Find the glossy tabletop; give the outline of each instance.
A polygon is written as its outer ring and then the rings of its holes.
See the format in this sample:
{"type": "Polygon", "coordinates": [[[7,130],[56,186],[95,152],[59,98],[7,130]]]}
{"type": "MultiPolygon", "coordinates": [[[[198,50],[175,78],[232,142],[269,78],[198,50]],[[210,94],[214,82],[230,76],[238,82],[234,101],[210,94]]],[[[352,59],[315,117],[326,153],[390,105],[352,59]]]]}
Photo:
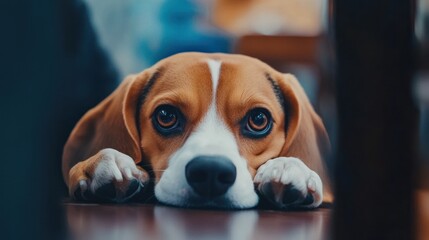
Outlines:
{"type": "Polygon", "coordinates": [[[229,211],[215,210],[183,209],[166,206],[149,204],[113,205],[78,204],[68,203],[64,205],[66,213],[69,233],[71,239],[125,239],[129,240],[136,239],[172,239],[176,240],[209,239],[309,239],[317,240],[328,239],[331,217],[331,209],[322,208],[312,211],[289,211],[253,210],[229,211]]]}

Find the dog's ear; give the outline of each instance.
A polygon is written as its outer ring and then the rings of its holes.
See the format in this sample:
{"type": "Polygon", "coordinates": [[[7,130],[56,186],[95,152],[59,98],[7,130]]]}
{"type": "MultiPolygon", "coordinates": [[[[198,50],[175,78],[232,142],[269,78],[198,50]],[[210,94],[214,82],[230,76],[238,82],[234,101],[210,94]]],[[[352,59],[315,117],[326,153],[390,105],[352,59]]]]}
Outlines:
{"type": "Polygon", "coordinates": [[[297,79],[292,74],[282,74],[278,81],[278,85],[284,97],[284,103],[286,118],[286,139],[280,156],[287,156],[296,157],[302,160],[306,165],[320,176],[324,185],[324,199],[331,199],[331,190],[325,162],[323,160],[323,155],[330,151],[330,142],[324,125],[321,119],[314,110],[303,89],[297,79]]]}
{"type": "Polygon", "coordinates": [[[130,156],[137,163],[142,161],[142,155],[140,147],[140,134],[137,126],[136,117],[138,104],[142,91],[149,80],[150,76],[149,69],[144,72],[126,77],[125,79],[112,94],[84,115],[77,124],[70,135],[65,145],[63,153],[62,166],[63,176],[67,183],[69,170],[77,163],[85,160],[105,148],[112,148],[130,156]]]}

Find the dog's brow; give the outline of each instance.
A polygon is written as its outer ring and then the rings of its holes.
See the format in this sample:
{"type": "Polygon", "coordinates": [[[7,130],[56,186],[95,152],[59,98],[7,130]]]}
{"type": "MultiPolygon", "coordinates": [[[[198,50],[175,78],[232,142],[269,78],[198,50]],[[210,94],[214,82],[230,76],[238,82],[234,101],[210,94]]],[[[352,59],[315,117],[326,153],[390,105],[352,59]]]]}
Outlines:
{"type": "Polygon", "coordinates": [[[159,79],[159,78],[161,74],[161,69],[157,69],[152,75],[147,83],[143,89],[137,100],[136,111],[136,115],[135,113],[136,118],[138,134],[140,135],[141,130],[140,127],[141,122],[140,115],[140,111],[143,104],[148,94],[152,88],[157,79],[159,79]]]}
{"type": "Polygon", "coordinates": [[[277,98],[277,99],[283,108],[285,108],[285,99],[278,85],[274,80],[269,73],[265,73],[265,75],[266,79],[270,82],[273,90],[277,98]]]}
{"type": "Polygon", "coordinates": [[[274,82],[274,80],[269,73],[265,73],[265,75],[266,79],[270,82],[273,90],[279,103],[281,104],[283,111],[285,115],[285,131],[287,134],[289,125],[290,117],[290,113],[291,109],[290,104],[286,99],[281,90],[279,86],[275,80],[274,82]]]}

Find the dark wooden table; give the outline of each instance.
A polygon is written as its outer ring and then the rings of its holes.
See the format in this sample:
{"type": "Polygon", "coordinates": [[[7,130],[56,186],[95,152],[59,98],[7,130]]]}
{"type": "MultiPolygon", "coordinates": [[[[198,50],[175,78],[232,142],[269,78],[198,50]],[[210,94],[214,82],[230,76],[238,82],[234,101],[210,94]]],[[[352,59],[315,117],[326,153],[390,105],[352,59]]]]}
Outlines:
{"type": "Polygon", "coordinates": [[[286,239],[310,239],[315,240],[330,239],[329,233],[331,218],[331,209],[322,208],[314,211],[288,211],[253,210],[231,211],[188,209],[184,209],[158,205],[143,204],[123,205],[72,204],[67,202],[64,206],[68,224],[70,239],[124,239],[128,240],[139,239],[172,239],[177,240],[208,239],[286,239]]]}
{"type": "MultiPolygon", "coordinates": [[[[181,240],[204,239],[264,239],[268,240],[283,239],[295,240],[296,239],[313,240],[332,239],[331,232],[332,208],[322,208],[312,211],[294,211],[252,210],[233,211],[190,209],[177,208],[160,205],[148,204],[126,204],[122,205],[108,204],[88,204],[64,203],[63,207],[66,215],[68,239],[90,240],[97,239],[103,240],[118,239],[130,240],[139,239],[166,239],[181,240]]],[[[416,192],[417,208],[416,234],[418,240],[424,240],[429,239],[429,191],[420,190],[416,192]]]]}

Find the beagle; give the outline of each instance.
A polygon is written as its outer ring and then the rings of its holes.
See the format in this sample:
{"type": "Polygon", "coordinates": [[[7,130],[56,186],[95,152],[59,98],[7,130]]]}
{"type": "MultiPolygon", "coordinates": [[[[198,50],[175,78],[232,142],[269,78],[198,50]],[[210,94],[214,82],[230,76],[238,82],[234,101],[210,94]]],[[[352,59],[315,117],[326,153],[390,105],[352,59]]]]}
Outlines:
{"type": "Polygon", "coordinates": [[[72,132],[64,148],[62,163],[63,175],[71,196],[79,200],[94,201],[125,202],[148,187],[151,180],[154,184],[154,194],[157,200],[165,204],[184,207],[208,207],[242,209],[256,206],[261,196],[278,208],[316,208],[324,201],[332,201],[332,193],[325,165],[322,159],[322,152],[329,148],[329,140],[322,121],[313,109],[300,85],[293,75],[279,73],[259,60],[241,55],[193,53],[183,53],[166,58],[143,72],[127,77],[113,93],[83,116],[72,132]]]}

